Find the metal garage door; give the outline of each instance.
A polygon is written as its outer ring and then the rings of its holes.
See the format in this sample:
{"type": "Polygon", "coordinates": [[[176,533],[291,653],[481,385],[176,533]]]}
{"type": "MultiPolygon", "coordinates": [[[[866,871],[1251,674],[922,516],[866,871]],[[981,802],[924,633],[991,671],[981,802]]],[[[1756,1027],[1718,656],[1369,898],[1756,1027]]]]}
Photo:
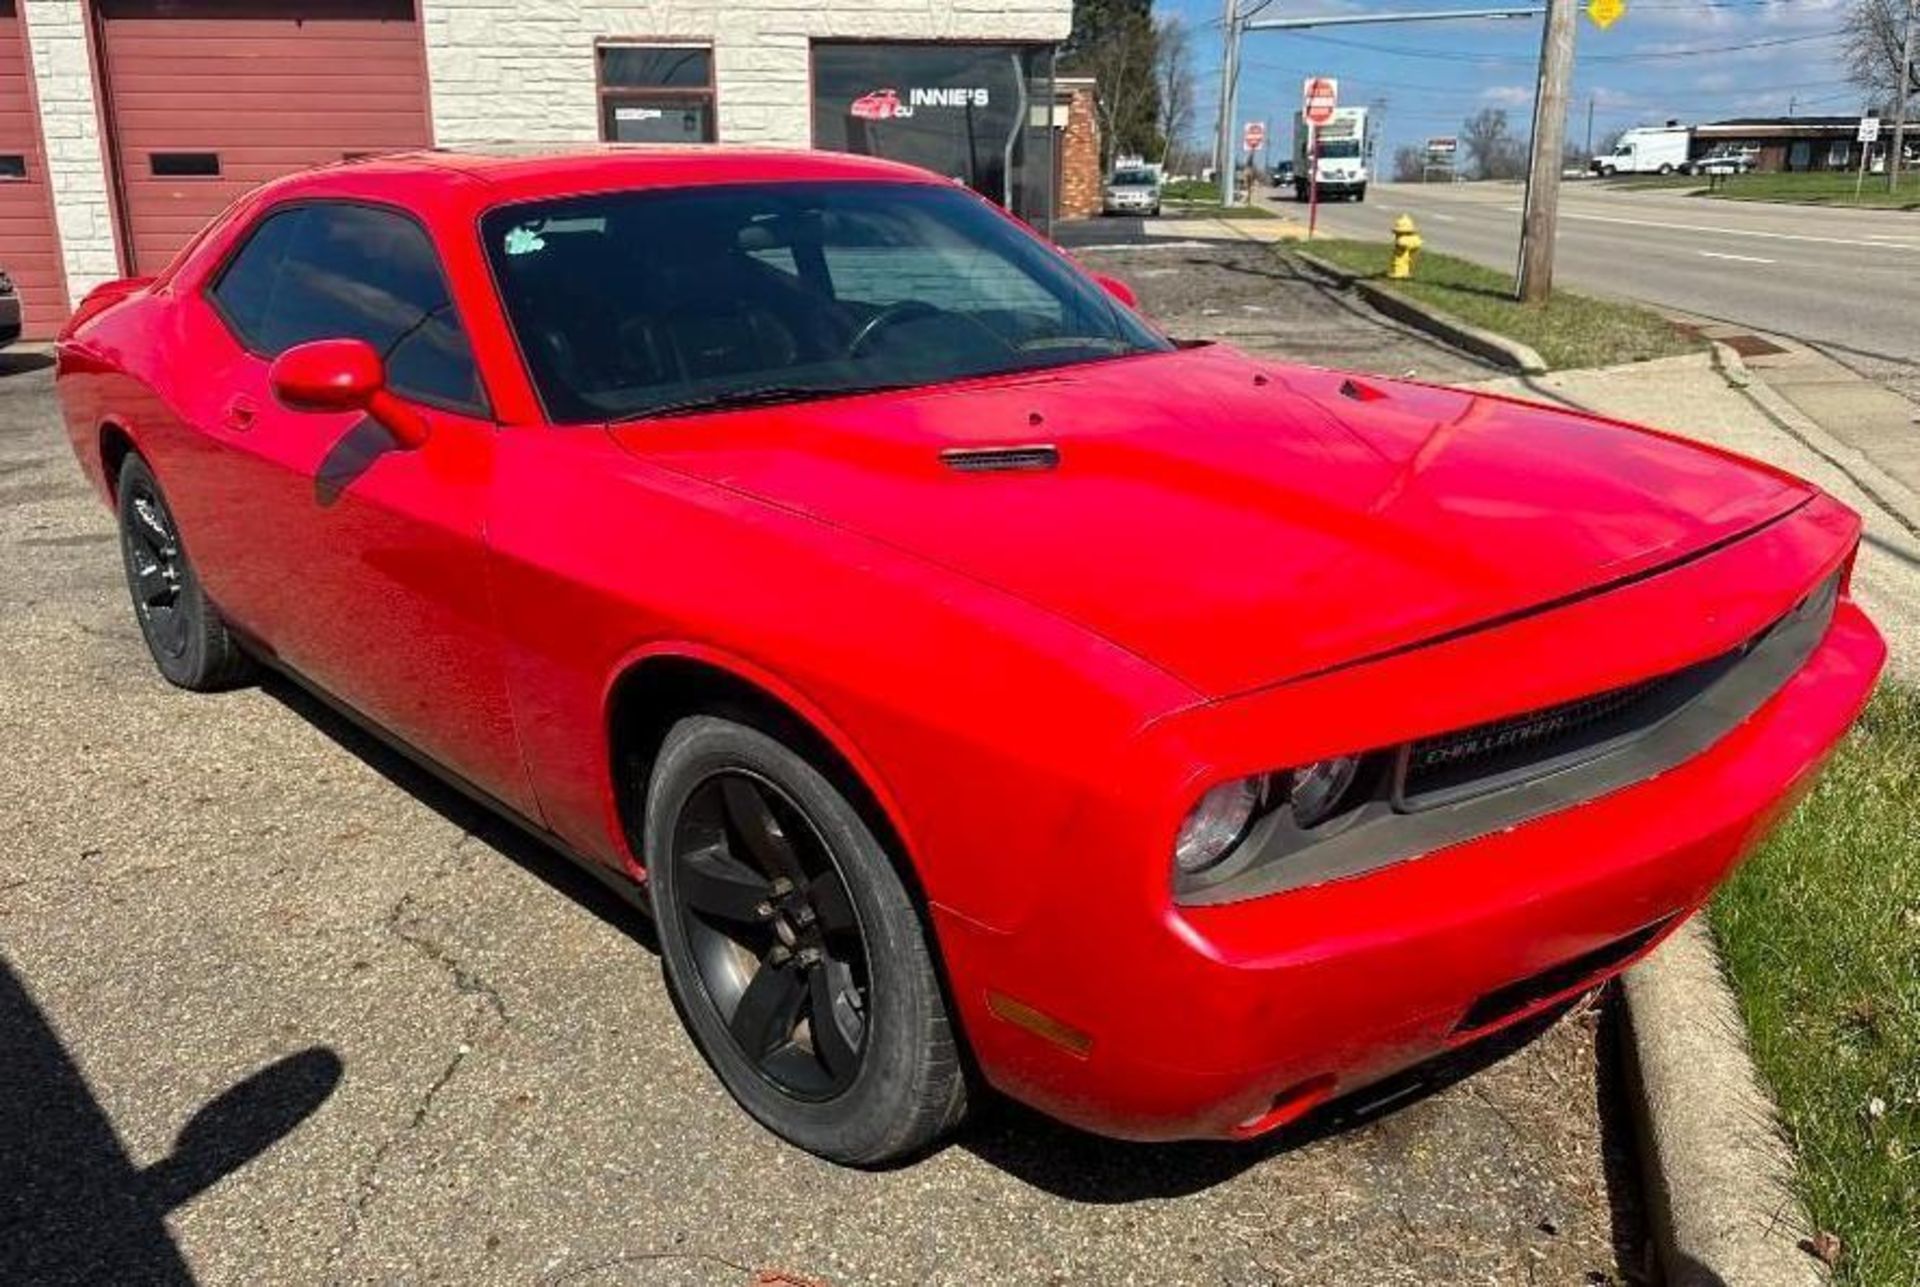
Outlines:
{"type": "Polygon", "coordinates": [[[123,233],[135,273],[156,272],[210,218],[253,185],[300,168],[362,154],[430,145],[424,53],[412,0],[102,0],[103,41],[123,233]]]}
{"type": "Polygon", "coordinates": [[[13,0],[0,0],[0,267],[16,280],[25,306],[24,333],[29,338],[50,338],[67,313],[63,275],[23,33],[13,0]]]}

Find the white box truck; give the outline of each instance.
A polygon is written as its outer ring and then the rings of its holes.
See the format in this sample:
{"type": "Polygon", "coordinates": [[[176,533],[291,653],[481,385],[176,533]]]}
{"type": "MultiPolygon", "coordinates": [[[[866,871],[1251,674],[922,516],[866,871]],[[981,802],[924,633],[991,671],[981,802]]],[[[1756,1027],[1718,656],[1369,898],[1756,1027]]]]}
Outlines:
{"type": "MultiPolygon", "coordinates": [[[[1368,110],[1363,107],[1336,108],[1330,120],[1318,129],[1318,183],[1321,200],[1344,199],[1364,201],[1369,181],[1374,142],[1370,132],[1368,110]]],[[[1297,111],[1294,120],[1294,146],[1293,183],[1297,201],[1308,201],[1310,194],[1310,167],[1314,150],[1313,129],[1297,111]]]]}
{"type": "Polygon", "coordinates": [[[1592,158],[1589,164],[1591,170],[1604,177],[1620,174],[1668,174],[1687,171],[1690,159],[1691,127],[1670,126],[1629,129],[1622,134],[1612,152],[1592,158]]]}

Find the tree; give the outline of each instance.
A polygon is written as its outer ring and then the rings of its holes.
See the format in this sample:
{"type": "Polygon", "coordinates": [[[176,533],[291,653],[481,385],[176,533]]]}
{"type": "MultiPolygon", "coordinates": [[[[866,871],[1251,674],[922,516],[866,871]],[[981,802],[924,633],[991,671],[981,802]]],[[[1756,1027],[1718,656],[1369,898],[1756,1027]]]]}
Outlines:
{"type": "Polygon", "coordinates": [[[1424,182],[1426,163],[1425,149],[1412,145],[1402,145],[1395,150],[1393,157],[1393,175],[1396,182],[1424,182]]]}
{"type": "MultiPolygon", "coordinates": [[[[1849,81],[1861,90],[1871,103],[1882,107],[1890,116],[1897,107],[1909,0],[1854,0],[1843,22],[1845,42],[1842,53],[1849,81]]],[[[1909,94],[1920,94],[1920,67],[1908,67],[1909,94]]]]}
{"type": "Polygon", "coordinates": [[[1510,132],[1505,109],[1488,107],[1463,122],[1460,147],[1466,152],[1468,176],[1478,179],[1514,179],[1525,175],[1528,150],[1524,141],[1516,138],[1510,132]]]}
{"type": "Polygon", "coordinates": [[[1060,71],[1095,78],[1096,113],[1101,129],[1102,166],[1108,170],[1118,155],[1159,156],[1163,150],[1158,129],[1160,113],[1156,50],[1157,41],[1150,0],[1074,0],[1072,31],[1061,52],[1060,71]]]}
{"type": "Polygon", "coordinates": [[[1164,165],[1170,163],[1173,150],[1186,143],[1194,114],[1196,78],[1189,31],[1183,19],[1176,15],[1169,15],[1155,23],[1156,54],[1157,128],[1161,143],[1160,159],[1164,165]]]}

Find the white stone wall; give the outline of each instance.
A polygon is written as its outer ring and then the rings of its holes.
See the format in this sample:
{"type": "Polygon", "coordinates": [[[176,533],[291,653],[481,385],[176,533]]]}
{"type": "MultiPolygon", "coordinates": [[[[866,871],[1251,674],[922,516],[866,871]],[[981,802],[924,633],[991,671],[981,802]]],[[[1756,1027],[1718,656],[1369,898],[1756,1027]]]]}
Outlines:
{"type": "Polygon", "coordinates": [[[1059,42],[1069,33],[1072,0],[644,0],[422,0],[436,139],[445,145],[506,141],[589,141],[599,138],[594,52],[596,39],[624,39],[711,44],[714,53],[719,141],[806,147],[810,141],[809,44],[820,38],[1059,42]]]}
{"type": "Polygon", "coordinates": [[[121,275],[115,245],[107,178],[82,0],[26,0],[19,6],[27,28],[51,190],[71,304],[77,304],[92,287],[121,275]]]}

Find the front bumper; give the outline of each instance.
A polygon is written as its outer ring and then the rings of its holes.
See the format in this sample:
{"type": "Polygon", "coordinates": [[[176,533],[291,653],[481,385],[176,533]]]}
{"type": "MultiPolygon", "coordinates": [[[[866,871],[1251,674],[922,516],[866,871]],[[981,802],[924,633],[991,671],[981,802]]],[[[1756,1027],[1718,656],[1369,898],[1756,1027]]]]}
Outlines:
{"type": "MultiPolygon", "coordinates": [[[[1144,891],[1108,892],[1085,876],[1127,839],[1095,820],[1083,829],[1089,845],[1078,892],[1054,890],[1019,929],[1000,932],[935,911],[969,1038],[986,1076],[1007,1093],[1088,1130],[1131,1139],[1243,1138],[1548,1009],[1624,968],[1694,911],[1796,800],[1866,702],[1886,653],[1876,629],[1850,600],[1842,600],[1818,648],[1772,697],[1717,743],[1670,771],[1543,817],[1355,877],[1226,905],[1182,907],[1164,896],[1133,922],[1120,909],[1144,891]]],[[[1786,560],[1795,538],[1775,532],[1741,557],[1786,560]]],[[[1804,587],[1813,570],[1797,566],[1789,574],[1804,587]]],[[[1664,593],[1698,594],[1678,583],[1664,593]]]]}
{"type": "Polygon", "coordinates": [[[1157,212],[1161,206],[1158,196],[1122,194],[1120,195],[1109,195],[1103,199],[1103,212],[1110,214],[1136,214],[1157,212]]]}

